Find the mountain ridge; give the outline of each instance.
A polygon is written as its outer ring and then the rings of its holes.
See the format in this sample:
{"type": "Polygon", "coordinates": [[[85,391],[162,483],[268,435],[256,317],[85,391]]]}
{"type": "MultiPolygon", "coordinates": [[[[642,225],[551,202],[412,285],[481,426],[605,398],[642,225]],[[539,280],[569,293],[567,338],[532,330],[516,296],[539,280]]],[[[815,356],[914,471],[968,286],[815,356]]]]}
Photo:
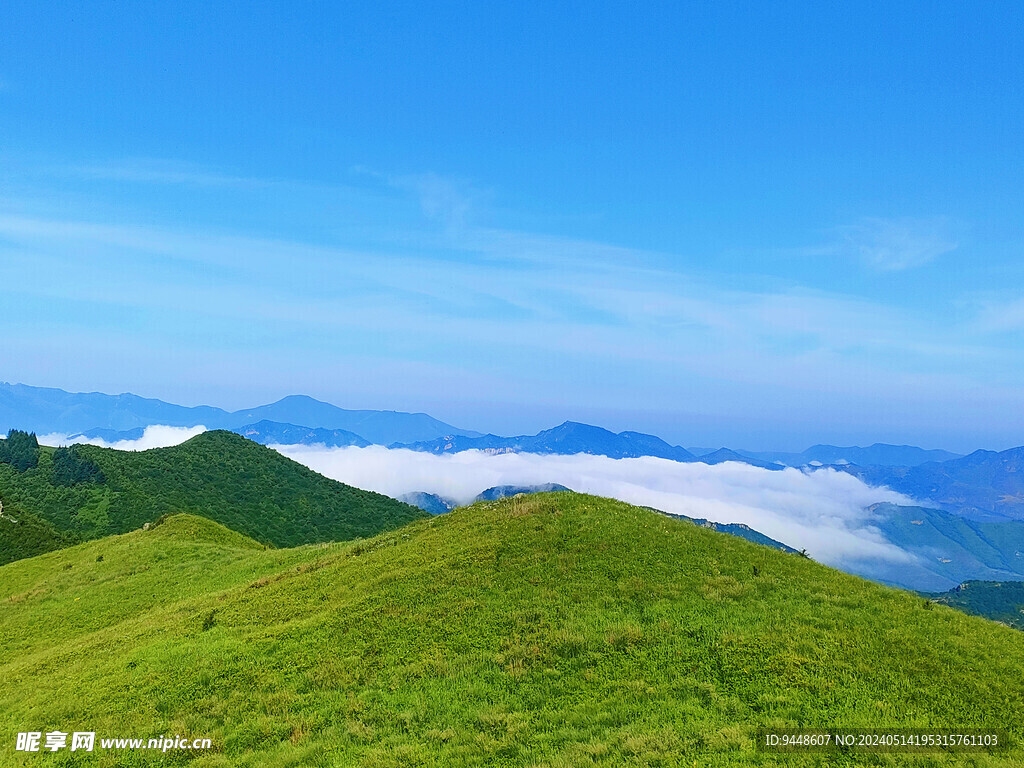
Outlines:
{"type": "Polygon", "coordinates": [[[303,395],[291,395],[269,404],[231,412],[212,406],[182,406],[132,394],[72,393],[58,389],[0,382],[0,433],[12,428],[34,431],[40,434],[79,434],[94,430],[110,430],[121,432],[156,425],[187,427],[205,426],[210,429],[233,429],[265,420],[314,428],[346,430],[376,444],[434,439],[446,435],[464,435],[475,436],[479,433],[452,426],[423,413],[411,413],[396,411],[349,410],[303,395]],[[316,416],[311,425],[309,416],[316,416]]]}
{"type": "Polygon", "coordinates": [[[1024,520],[1024,446],[1000,451],[979,450],[959,458],[942,462],[932,462],[913,467],[884,467],[842,466],[836,467],[857,477],[870,485],[885,486],[918,500],[930,503],[942,509],[979,521],[1024,520]]]}
{"type": "Polygon", "coordinates": [[[474,450],[493,452],[517,452],[542,454],[570,455],[580,453],[605,456],[616,459],[648,456],[688,462],[696,457],[681,446],[673,446],[658,437],[633,431],[615,433],[603,428],[578,422],[566,421],[557,426],[531,435],[504,437],[489,434],[479,437],[450,436],[408,444],[394,444],[388,447],[440,454],[474,450]]]}
{"type": "Polygon", "coordinates": [[[581,453],[619,458],[650,456],[684,462],[704,459],[704,463],[735,461],[774,470],[782,466],[851,465],[896,468],[963,457],[943,450],[876,443],[867,447],[842,447],[820,444],[797,453],[722,448],[716,451],[692,451],[653,435],[630,430],[617,432],[571,420],[534,434],[507,437],[454,427],[424,413],[378,410],[347,410],[305,395],[288,395],[272,403],[231,412],[212,406],[181,406],[132,394],[72,393],[59,389],[0,382],[0,433],[12,428],[102,439],[108,442],[138,439],[145,427],[159,425],[186,427],[205,426],[210,429],[249,430],[258,439],[269,443],[253,425],[278,432],[277,438],[289,429],[291,444],[360,445],[359,439],[319,433],[346,431],[368,443],[440,454],[475,449],[490,452],[524,452],[561,455],[581,453]],[[301,435],[302,429],[317,434],[301,435]]]}

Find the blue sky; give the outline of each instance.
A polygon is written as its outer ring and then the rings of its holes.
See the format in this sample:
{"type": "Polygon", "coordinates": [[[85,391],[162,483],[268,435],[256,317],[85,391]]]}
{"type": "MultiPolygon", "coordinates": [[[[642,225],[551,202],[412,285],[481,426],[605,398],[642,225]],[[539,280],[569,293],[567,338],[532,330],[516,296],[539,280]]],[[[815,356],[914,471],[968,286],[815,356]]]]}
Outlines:
{"type": "Polygon", "coordinates": [[[812,443],[908,442],[958,450],[1024,444],[1024,142],[1024,8],[1018,3],[523,3],[218,4],[93,3],[86,7],[14,2],[0,13],[0,379],[75,390],[130,391],[174,401],[242,407],[301,391],[346,407],[422,410],[461,426],[504,433],[533,432],[568,419],[653,432],[685,445],[798,449],[812,443]]]}

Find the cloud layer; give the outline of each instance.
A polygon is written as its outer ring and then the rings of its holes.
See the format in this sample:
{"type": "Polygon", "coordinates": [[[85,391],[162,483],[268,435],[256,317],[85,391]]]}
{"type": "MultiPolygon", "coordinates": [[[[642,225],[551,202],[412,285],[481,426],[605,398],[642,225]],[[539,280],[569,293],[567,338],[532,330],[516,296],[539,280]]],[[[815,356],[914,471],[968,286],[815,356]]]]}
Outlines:
{"type": "Polygon", "coordinates": [[[868,506],[879,501],[908,504],[913,501],[887,489],[872,488],[846,473],[826,469],[807,473],[794,469],[770,471],[738,463],[719,464],[681,463],[651,457],[619,459],[588,455],[492,454],[470,451],[442,456],[380,447],[327,449],[321,446],[274,446],[278,451],[322,474],[354,486],[396,496],[413,491],[427,491],[467,504],[482,490],[497,485],[532,485],[552,482],[566,485],[574,490],[654,507],[667,512],[727,523],[743,523],[793,547],[804,548],[818,561],[851,570],[867,561],[911,561],[911,556],[887,542],[873,525],[868,506]]]}
{"type": "MultiPolygon", "coordinates": [[[[774,472],[731,461],[717,465],[682,463],[651,457],[620,459],[589,455],[492,454],[476,450],[440,456],[384,446],[329,448],[323,446],[279,445],[270,447],[317,472],[350,485],[396,497],[412,491],[426,491],[465,504],[486,488],[501,485],[536,485],[556,482],[578,491],[653,507],[669,513],[727,523],[742,523],[798,549],[806,549],[818,561],[853,572],[872,572],[871,562],[914,562],[912,555],[886,541],[874,525],[869,506],[879,501],[913,505],[913,500],[885,488],[872,488],[851,475],[830,469],[807,472],[792,468],[774,472]]],[[[207,430],[203,427],[174,427],[158,425],[147,427],[140,439],[113,442],[54,434],[38,438],[45,445],[89,444],[131,451],[176,445],[207,430]]]]}
{"type": "Polygon", "coordinates": [[[907,219],[886,219],[872,218],[863,220],[860,224],[843,228],[844,237],[866,263],[882,271],[895,271],[920,266],[944,254],[954,251],[959,245],[951,232],[950,223],[942,219],[921,220],[907,219]]]}
{"type": "Polygon", "coordinates": [[[126,451],[137,451],[177,445],[208,430],[205,426],[181,427],[158,425],[153,425],[145,428],[142,437],[134,440],[125,440],[110,442],[97,438],[86,438],[82,436],[70,436],[63,434],[55,433],[39,436],[38,440],[42,445],[57,446],[76,444],[86,444],[126,451]]]}

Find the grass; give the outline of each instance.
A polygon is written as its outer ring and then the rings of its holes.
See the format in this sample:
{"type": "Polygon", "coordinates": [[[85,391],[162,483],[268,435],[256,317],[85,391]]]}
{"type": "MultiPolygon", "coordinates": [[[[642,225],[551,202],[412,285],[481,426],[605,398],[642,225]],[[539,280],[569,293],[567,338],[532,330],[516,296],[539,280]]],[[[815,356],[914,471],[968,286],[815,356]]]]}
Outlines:
{"type": "Polygon", "coordinates": [[[481,503],[368,539],[272,551],[201,517],[174,516],[152,529],[96,541],[0,567],[0,739],[0,765],[168,765],[188,760],[198,766],[521,766],[525,768],[592,766],[960,765],[982,767],[1024,764],[1021,747],[1002,755],[772,755],[755,751],[753,740],[758,727],[999,727],[1021,740],[1024,706],[1018,687],[1024,663],[1024,636],[1005,627],[748,542],[610,500],[559,492],[481,503]],[[213,753],[61,753],[46,757],[13,752],[14,732],[95,730],[99,735],[212,737],[213,753]]]}

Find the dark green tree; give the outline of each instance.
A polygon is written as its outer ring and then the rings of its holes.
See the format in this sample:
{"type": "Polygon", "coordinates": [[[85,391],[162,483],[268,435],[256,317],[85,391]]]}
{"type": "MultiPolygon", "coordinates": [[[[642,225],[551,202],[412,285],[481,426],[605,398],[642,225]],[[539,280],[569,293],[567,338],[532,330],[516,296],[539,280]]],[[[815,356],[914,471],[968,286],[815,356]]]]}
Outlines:
{"type": "Polygon", "coordinates": [[[19,430],[11,429],[8,433],[7,438],[0,446],[0,463],[6,463],[12,465],[18,472],[23,472],[38,465],[40,449],[35,433],[29,433],[19,430]]]}
{"type": "Polygon", "coordinates": [[[52,481],[55,486],[72,486],[80,483],[91,482],[103,482],[105,478],[99,467],[94,461],[80,455],[76,446],[56,448],[53,457],[53,476],[52,481]]]}

